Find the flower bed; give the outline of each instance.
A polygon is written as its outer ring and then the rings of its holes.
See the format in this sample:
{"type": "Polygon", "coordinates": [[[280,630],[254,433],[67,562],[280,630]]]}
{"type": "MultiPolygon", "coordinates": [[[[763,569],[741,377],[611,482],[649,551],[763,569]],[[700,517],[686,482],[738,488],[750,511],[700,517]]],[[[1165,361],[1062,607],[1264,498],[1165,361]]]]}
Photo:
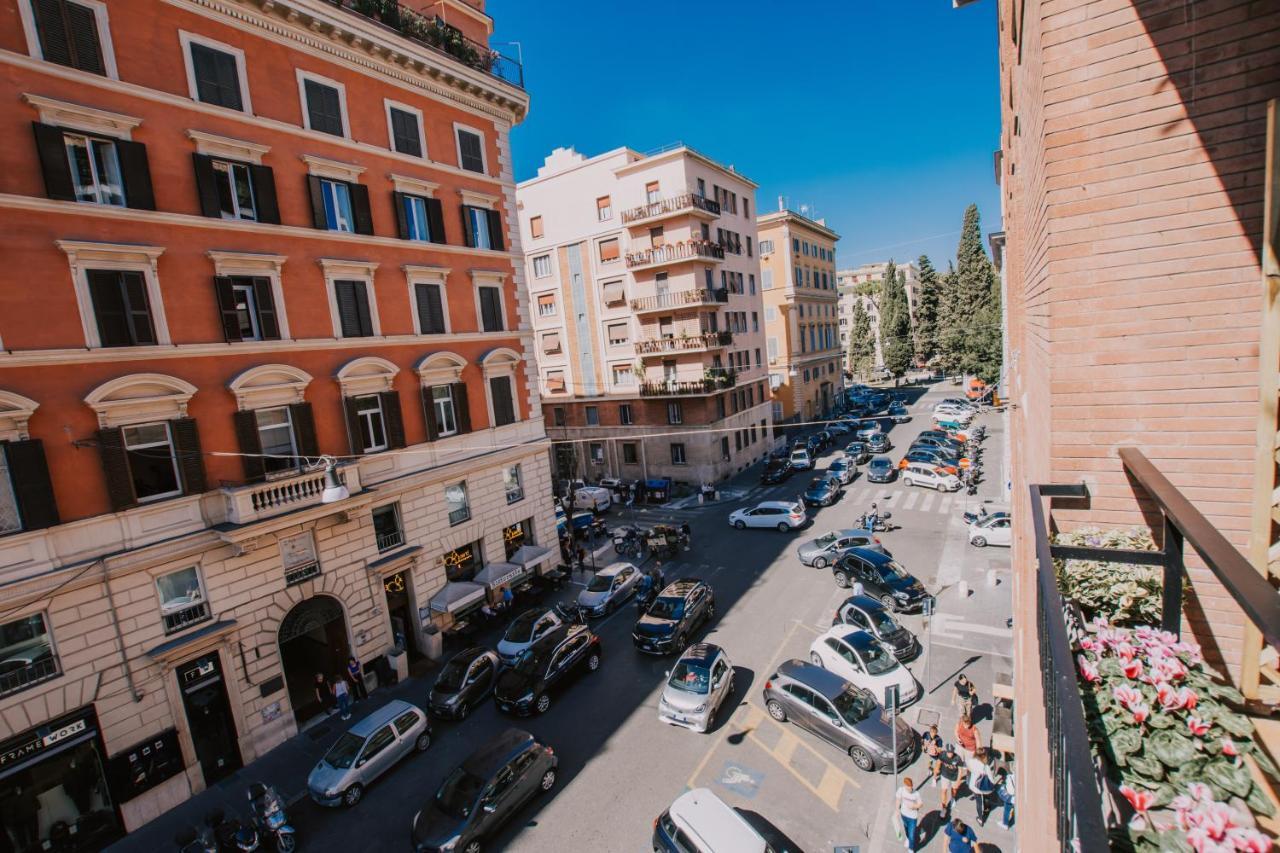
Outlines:
{"type": "MultiPolygon", "coordinates": [[[[1072,559],[1055,561],[1059,587],[1065,597],[1074,601],[1089,618],[1100,614],[1116,625],[1159,624],[1161,619],[1162,573],[1160,568],[1122,563],[1072,559]]],[[[1085,528],[1055,536],[1055,544],[1154,551],[1155,545],[1149,532],[1142,529],[1105,531],[1097,528],[1085,528]]]]}

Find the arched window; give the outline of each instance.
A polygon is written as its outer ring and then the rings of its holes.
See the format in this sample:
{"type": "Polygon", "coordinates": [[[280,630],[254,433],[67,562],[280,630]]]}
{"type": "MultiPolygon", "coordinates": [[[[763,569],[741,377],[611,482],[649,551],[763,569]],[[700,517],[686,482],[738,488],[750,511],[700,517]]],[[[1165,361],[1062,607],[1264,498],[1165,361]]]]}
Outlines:
{"type": "Polygon", "coordinates": [[[462,380],[462,372],[467,362],[460,355],[447,351],[438,351],[423,357],[415,367],[420,381],[424,413],[429,441],[471,432],[471,423],[467,386],[462,380]]]}
{"type": "Polygon", "coordinates": [[[490,426],[499,427],[514,423],[519,419],[519,409],[515,394],[515,374],[516,366],[521,363],[521,356],[513,350],[503,347],[489,351],[480,361],[485,380],[489,420],[490,426]]]}
{"type": "Polygon", "coordinates": [[[227,386],[237,400],[238,410],[234,416],[246,482],[256,482],[270,476],[287,476],[299,470],[306,458],[318,455],[312,406],[304,400],[305,389],[313,378],[301,369],[285,364],[267,364],[251,368],[236,376],[227,386]]]}
{"type": "Polygon", "coordinates": [[[384,359],[368,356],[351,360],[337,372],[336,377],[341,387],[349,439],[352,452],[357,455],[404,447],[406,443],[399,396],[392,386],[399,367],[384,359]]]}

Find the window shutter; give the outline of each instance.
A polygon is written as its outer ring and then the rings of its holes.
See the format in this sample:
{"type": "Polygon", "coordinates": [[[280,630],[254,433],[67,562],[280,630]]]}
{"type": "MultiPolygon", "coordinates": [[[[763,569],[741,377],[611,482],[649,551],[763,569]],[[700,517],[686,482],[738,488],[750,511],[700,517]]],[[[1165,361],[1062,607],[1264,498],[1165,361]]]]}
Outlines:
{"type": "Polygon", "coordinates": [[[116,140],[115,143],[125,190],[126,203],[129,208],[155,211],[156,207],[145,144],[126,140],[116,140]]]}
{"type": "Polygon", "coordinates": [[[427,441],[432,442],[439,439],[439,428],[435,412],[431,386],[423,386],[420,388],[427,436],[427,441]]]}
{"type": "Polygon", "coordinates": [[[76,201],[76,196],[62,130],[55,126],[32,122],[38,154],[41,165],[47,197],[56,200],[76,201]]]}
{"type": "Polygon", "coordinates": [[[243,111],[235,56],[195,43],[191,43],[190,49],[198,99],[203,102],[243,111]]]}
{"type": "Polygon", "coordinates": [[[22,529],[27,530],[41,529],[57,525],[60,521],[46,458],[41,439],[8,442],[4,448],[11,480],[22,519],[22,529]]]}
{"type": "Polygon", "coordinates": [[[110,502],[114,511],[120,511],[137,505],[121,429],[99,429],[97,434],[110,502]]]}
{"type": "Polygon", "coordinates": [[[99,74],[105,74],[105,66],[102,56],[96,18],[93,10],[85,5],[64,1],[62,5],[65,11],[67,26],[67,33],[73,56],[73,64],[77,68],[99,74]]]}
{"type": "Polygon", "coordinates": [[[496,287],[480,287],[481,321],[481,331],[503,331],[501,304],[501,290],[496,287]]]}
{"type": "Polygon", "coordinates": [[[101,345],[105,347],[130,346],[133,342],[130,332],[123,291],[120,280],[120,273],[114,271],[96,270],[88,270],[87,277],[91,299],[101,345]]]}
{"type": "Polygon", "coordinates": [[[455,411],[455,415],[459,433],[469,433],[472,429],[467,392],[466,382],[458,382],[451,385],[455,411]]]}
{"type": "Polygon", "coordinates": [[[422,153],[418,129],[418,120],[416,116],[401,110],[391,108],[390,112],[393,135],[393,147],[397,152],[421,158],[422,153]]]}
{"type": "Polygon", "coordinates": [[[502,229],[502,222],[499,210],[489,210],[487,213],[491,245],[494,250],[501,251],[505,251],[505,246],[502,229]]]}
{"type": "Polygon", "coordinates": [[[153,344],[157,342],[149,308],[149,303],[144,275],[136,271],[125,271],[120,273],[127,310],[128,321],[130,326],[133,344],[144,345],[153,344]]]}
{"type": "Polygon", "coordinates": [[[405,194],[397,191],[393,191],[393,205],[397,229],[397,237],[400,239],[409,239],[409,234],[408,223],[405,209],[405,194]]]}
{"type": "Polygon", "coordinates": [[[467,205],[463,205],[460,207],[464,232],[464,245],[471,247],[475,247],[476,243],[475,235],[471,220],[471,213],[472,207],[467,205]]]}
{"type": "Polygon", "coordinates": [[[221,201],[218,193],[215,174],[212,166],[213,158],[207,155],[192,153],[193,162],[197,188],[202,215],[213,218],[222,218],[221,201]]]}
{"type": "Polygon", "coordinates": [[[259,330],[263,340],[280,340],[280,331],[270,279],[256,276],[253,280],[255,300],[258,312],[259,330]]]}
{"type": "Polygon", "coordinates": [[[300,455],[314,457],[319,455],[313,411],[310,403],[305,402],[291,405],[290,410],[296,444],[300,455]]]}
{"type": "Polygon", "coordinates": [[[336,281],[335,285],[341,330],[343,337],[367,337],[373,335],[366,286],[365,282],[353,281],[336,281]]]}
{"type": "Polygon", "coordinates": [[[214,281],[214,287],[225,340],[229,342],[238,342],[242,340],[238,313],[235,304],[235,297],[232,278],[224,276],[215,276],[214,281]]]}
{"type": "Polygon", "coordinates": [[[353,455],[362,455],[366,452],[361,440],[360,419],[357,413],[355,399],[350,397],[343,397],[343,404],[346,423],[351,451],[353,455]]]}
{"type": "Polygon", "coordinates": [[[445,332],[444,314],[439,285],[419,283],[415,286],[419,325],[422,334],[440,334],[445,332]]]}
{"type": "Polygon", "coordinates": [[[502,376],[500,377],[492,377],[489,381],[494,417],[494,426],[501,426],[513,423],[515,419],[511,388],[511,381],[509,377],[502,376]]]}
{"type": "Polygon", "coordinates": [[[443,244],[447,242],[446,238],[441,200],[433,198],[425,198],[429,236],[431,242],[443,244]]]}
{"type": "Polygon", "coordinates": [[[178,467],[181,471],[184,493],[189,495],[202,494],[207,488],[203,455],[196,421],[192,418],[180,418],[169,421],[177,454],[178,467]]]}
{"type": "Polygon", "coordinates": [[[249,164],[249,169],[253,186],[254,196],[258,221],[267,224],[280,224],[281,222],[275,186],[273,169],[268,166],[249,164]]]}
{"type": "Polygon", "coordinates": [[[484,167],[481,138],[477,134],[459,130],[458,134],[459,146],[461,157],[460,167],[473,172],[483,173],[484,167]]]}
{"type": "Polygon", "coordinates": [[[70,41],[63,13],[64,0],[34,0],[31,4],[34,14],[43,58],[47,61],[74,67],[70,41]]]}
{"type": "Polygon", "coordinates": [[[338,91],[330,86],[311,80],[305,80],[304,86],[310,129],[343,137],[344,131],[341,110],[341,103],[338,91]]]}
{"type": "Polygon", "coordinates": [[[374,235],[368,187],[358,183],[348,183],[352,206],[355,221],[354,225],[356,234],[374,235]]]}
{"type": "Polygon", "coordinates": [[[308,183],[313,219],[313,224],[316,229],[328,230],[321,179],[314,175],[308,175],[308,183]]]}
{"type": "Polygon", "coordinates": [[[398,392],[391,390],[379,394],[383,413],[385,430],[389,449],[402,448],[406,446],[406,442],[400,398],[398,392]]]}
{"type": "Polygon", "coordinates": [[[241,453],[247,454],[241,457],[243,471],[246,483],[254,483],[262,481],[265,477],[265,462],[261,456],[262,450],[256,415],[253,411],[236,411],[233,416],[236,435],[241,453]]]}

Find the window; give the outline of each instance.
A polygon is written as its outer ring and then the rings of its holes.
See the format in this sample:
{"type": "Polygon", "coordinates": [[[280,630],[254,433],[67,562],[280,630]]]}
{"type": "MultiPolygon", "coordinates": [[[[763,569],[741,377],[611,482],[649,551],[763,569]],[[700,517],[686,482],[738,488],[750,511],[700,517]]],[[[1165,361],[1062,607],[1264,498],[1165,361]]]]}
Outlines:
{"type": "Polygon", "coordinates": [[[731,458],[727,436],[722,436],[720,440],[721,457],[722,461],[730,461],[731,458]]]}
{"type": "Polygon", "coordinates": [[[752,257],[752,239],[749,235],[746,238],[746,253],[748,257],[752,257]]]}
{"type": "Polygon", "coordinates": [[[778,341],[776,337],[767,337],[767,348],[768,356],[771,362],[778,358],[778,341]]]}
{"type": "Polygon", "coordinates": [[[0,441],[0,535],[26,530],[39,529],[57,524],[59,519],[42,443],[38,440],[0,441]]]}
{"type": "Polygon", "coordinates": [[[686,465],[686,460],[685,445],[682,443],[670,443],[670,454],[672,465],[686,465]]]}
{"type": "Polygon", "coordinates": [[[372,509],[372,522],[376,544],[380,553],[400,546],[404,543],[404,539],[400,517],[400,508],[398,502],[382,506],[372,509]]]}
{"type": "Polygon", "coordinates": [[[136,500],[141,504],[182,494],[176,453],[167,421],[155,423],[124,427],[122,431],[123,444],[136,500]]]}
{"type": "MultiPolygon", "coordinates": [[[[547,374],[546,380],[549,393],[564,393],[566,390],[566,385],[565,374],[563,370],[549,370],[547,374]]],[[[565,425],[562,422],[558,425],[565,425]]]]}
{"type": "Polygon", "coordinates": [[[308,129],[342,137],[346,137],[345,92],[342,86],[332,81],[299,71],[298,76],[303,104],[304,124],[308,129]]]}
{"type": "Polygon", "coordinates": [[[537,300],[538,313],[540,317],[550,317],[557,315],[557,310],[555,296],[550,294],[545,294],[537,296],[537,300]]]}
{"type": "Polygon", "coordinates": [[[658,182],[650,182],[645,185],[646,202],[650,204],[657,203],[660,199],[660,191],[658,182]]]}
{"type": "Polygon", "coordinates": [[[349,413],[349,422],[352,432],[351,438],[354,448],[360,452],[370,453],[388,449],[387,426],[380,395],[365,395],[347,401],[349,413]]]}
{"type": "Polygon", "coordinates": [[[328,230],[351,233],[355,231],[350,185],[345,182],[327,179],[319,179],[322,198],[325,227],[328,230]]]}
{"type": "Polygon", "coordinates": [[[772,253],[774,249],[774,245],[772,239],[763,239],[759,241],[759,251],[762,256],[772,253]]]}
{"type": "Polygon", "coordinates": [[[116,141],[82,134],[68,132],[63,135],[76,200],[82,202],[97,203],[114,206],[125,206],[125,194],[116,141]]]}
{"type": "Polygon", "coordinates": [[[502,292],[500,287],[492,286],[481,286],[477,288],[480,309],[481,331],[488,332],[504,331],[502,304],[502,292]]]}
{"type": "Polygon", "coordinates": [[[541,335],[542,351],[547,354],[560,353],[562,348],[559,331],[548,333],[541,335]]]}
{"type": "Polygon", "coordinates": [[[749,295],[756,295],[756,279],[754,274],[749,274],[749,295]]]}
{"type": "Polygon", "coordinates": [[[498,376],[489,378],[489,389],[493,410],[494,426],[499,427],[513,423],[517,420],[512,390],[512,379],[508,376],[498,376]]]}
{"type": "Polygon", "coordinates": [[[761,286],[762,290],[773,289],[773,270],[767,267],[762,269],[761,274],[761,286]]]}
{"type": "Polygon", "coordinates": [[[792,241],[793,245],[793,252],[798,254],[801,250],[800,245],[800,240],[794,237],[792,241]]]}
{"type": "Polygon", "coordinates": [[[290,409],[285,407],[254,411],[265,471],[269,474],[296,470],[302,462],[299,458],[290,409]]]}
{"type": "Polygon", "coordinates": [[[744,197],[743,200],[743,216],[750,219],[750,202],[748,198],[744,197]]]}
{"type": "Polygon", "coordinates": [[[498,211],[470,205],[463,205],[462,208],[466,234],[466,245],[472,248],[500,250],[504,250],[502,236],[500,215],[498,211]]]}
{"type": "Polygon", "coordinates": [[[751,313],[752,325],[752,329],[753,333],[759,333],[759,319],[758,312],[752,311],[751,313]]]}
{"type": "Polygon", "coordinates": [[[392,150],[409,156],[420,157],[424,156],[424,146],[421,125],[421,114],[415,109],[399,105],[387,105],[389,136],[392,150]]]}
{"type": "Polygon", "coordinates": [[[215,278],[215,290],[225,338],[229,342],[260,340],[279,340],[280,334],[270,280],[263,277],[233,276],[229,277],[220,276],[215,278]]]}
{"type": "Polygon", "coordinates": [[[286,586],[297,584],[319,575],[321,571],[314,536],[310,530],[281,539],[280,544],[281,559],[286,586]]]}
{"type": "Polygon", "coordinates": [[[585,409],[586,424],[589,426],[598,426],[600,422],[599,419],[599,411],[597,406],[586,406],[585,409]]]}
{"type": "Polygon", "coordinates": [[[450,525],[456,525],[467,521],[471,518],[466,485],[465,481],[447,486],[444,491],[445,502],[450,525]]]}
{"type": "Polygon", "coordinates": [[[188,80],[191,97],[201,102],[240,111],[246,111],[247,91],[242,88],[244,77],[244,58],[243,53],[227,46],[194,37],[185,32],[180,35],[189,55],[188,80]]]}
{"type": "Polygon", "coordinates": [[[629,324],[625,323],[617,323],[607,325],[607,333],[608,343],[612,346],[619,345],[623,345],[629,342],[629,324]]]}
{"type": "Polygon", "coordinates": [[[622,460],[624,464],[638,464],[638,452],[637,445],[632,442],[625,442],[621,444],[622,450],[622,460]]]}
{"type": "Polygon", "coordinates": [[[448,385],[433,386],[430,390],[430,396],[438,437],[452,436],[458,432],[458,423],[456,415],[454,398],[452,386],[448,385]]]}
{"type": "Polygon", "coordinates": [[[457,143],[458,163],[460,168],[470,171],[483,174],[487,172],[484,151],[484,140],[482,135],[479,131],[455,125],[457,143]]]}
{"type": "Polygon", "coordinates": [[[626,387],[634,385],[635,381],[635,375],[630,365],[616,365],[612,367],[612,373],[613,385],[621,387],[626,387]]]}
{"type": "Polygon", "coordinates": [[[793,268],[795,285],[798,287],[803,286],[804,280],[804,273],[802,268],[797,266],[793,268]]]}
{"type": "Polygon", "coordinates": [[[631,425],[634,423],[631,405],[629,404],[619,404],[619,423],[623,425],[631,425]]]}
{"type": "Polygon", "coordinates": [[[726,411],[725,396],[721,395],[715,398],[716,406],[716,415],[717,419],[722,419],[726,417],[726,411]]]}
{"type": "Polygon", "coordinates": [[[697,194],[702,198],[706,198],[706,187],[705,180],[699,177],[696,181],[697,194]]]}
{"type": "Polygon", "coordinates": [[[616,237],[611,239],[601,240],[598,244],[598,249],[600,264],[609,263],[617,261],[620,257],[619,250],[619,241],[616,237]]]}
{"type": "Polygon", "coordinates": [[[93,6],[70,0],[35,0],[31,4],[41,56],[44,60],[96,74],[108,76],[99,27],[105,25],[106,10],[102,10],[101,21],[93,6]]]}
{"type": "Polygon", "coordinates": [[[533,258],[533,269],[535,278],[546,278],[551,276],[552,272],[550,255],[540,255],[533,258]]]}
{"type": "MultiPolygon", "coordinates": [[[[553,425],[559,427],[564,427],[566,424],[566,410],[562,407],[553,407],[553,425]]],[[[563,388],[563,377],[562,379],[562,390],[563,388]]]]}
{"type": "Polygon", "coordinates": [[[163,575],[156,579],[165,634],[170,634],[211,618],[211,614],[198,569],[193,566],[163,575]]]}
{"type": "Polygon", "coordinates": [[[672,401],[667,403],[667,415],[669,424],[683,424],[682,404],[678,401],[672,401]]]}
{"type": "Polygon", "coordinates": [[[224,219],[241,219],[254,221],[258,219],[254,195],[253,184],[249,166],[245,164],[219,160],[211,160],[210,165],[213,181],[219,204],[219,215],[224,219]]]}
{"type": "Polygon", "coordinates": [[[53,639],[44,613],[36,613],[0,624],[0,659],[6,662],[0,673],[0,696],[8,695],[60,675],[60,666],[53,645],[53,639]]]}
{"type": "Polygon", "coordinates": [[[88,270],[86,275],[101,347],[120,347],[157,344],[144,274],[138,271],[88,270]]]}
{"type": "Polygon", "coordinates": [[[339,280],[334,282],[335,295],[341,335],[345,338],[358,337],[370,337],[374,335],[366,282],[358,281],[339,280]]]}
{"type": "Polygon", "coordinates": [[[399,194],[400,213],[403,218],[402,238],[412,240],[424,242],[442,242],[443,235],[433,235],[429,210],[429,200],[423,197],[407,194],[399,194]]]}
{"type": "Polygon", "coordinates": [[[420,282],[414,284],[415,300],[418,317],[420,334],[442,334],[447,331],[446,316],[443,303],[443,285],[436,283],[428,283],[420,282]]]}
{"type": "Polygon", "coordinates": [[[660,226],[649,227],[650,244],[652,248],[659,248],[665,245],[664,227],[660,226]]]}
{"type": "Polygon", "coordinates": [[[603,444],[598,442],[591,442],[589,445],[589,455],[592,463],[598,465],[603,465],[605,461],[604,450],[603,444]]]}
{"type": "Polygon", "coordinates": [[[519,463],[503,468],[503,480],[508,505],[524,498],[521,467],[519,463]]]}
{"type": "Polygon", "coordinates": [[[761,352],[760,348],[755,348],[755,365],[757,369],[762,368],[762,361],[761,352]]]}
{"type": "Polygon", "coordinates": [[[606,221],[612,218],[612,209],[610,196],[604,196],[597,199],[597,211],[598,221],[606,221]]]}
{"type": "Polygon", "coordinates": [[[535,216],[530,219],[530,228],[531,236],[536,239],[543,237],[544,233],[543,226],[543,220],[542,216],[535,216]]]}

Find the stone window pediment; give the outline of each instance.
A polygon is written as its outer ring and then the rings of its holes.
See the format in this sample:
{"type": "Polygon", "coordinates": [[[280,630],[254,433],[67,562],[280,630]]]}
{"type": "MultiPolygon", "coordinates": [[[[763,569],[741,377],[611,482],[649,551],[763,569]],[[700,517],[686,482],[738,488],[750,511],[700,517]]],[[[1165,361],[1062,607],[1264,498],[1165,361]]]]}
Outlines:
{"type": "Polygon", "coordinates": [[[0,391],[0,440],[21,440],[29,437],[27,426],[30,418],[40,404],[23,396],[12,392],[0,391]]]}
{"type": "Polygon", "coordinates": [[[393,389],[394,378],[399,371],[398,367],[385,359],[370,356],[357,358],[347,363],[337,372],[336,378],[342,389],[343,396],[348,397],[360,396],[385,392],[393,389]]]}
{"type": "Polygon", "coordinates": [[[235,397],[239,410],[254,410],[295,404],[304,402],[305,389],[313,378],[301,369],[286,364],[267,364],[251,368],[241,373],[230,382],[228,387],[235,397]]]}
{"type": "Polygon", "coordinates": [[[148,373],[123,376],[100,385],[85,398],[85,402],[97,413],[100,427],[108,428],[187,417],[187,403],[197,390],[194,385],[172,376],[148,373]]]}
{"type": "Polygon", "coordinates": [[[414,367],[424,385],[431,386],[450,384],[462,381],[462,373],[467,361],[453,352],[441,351],[427,355],[414,367]]]}

